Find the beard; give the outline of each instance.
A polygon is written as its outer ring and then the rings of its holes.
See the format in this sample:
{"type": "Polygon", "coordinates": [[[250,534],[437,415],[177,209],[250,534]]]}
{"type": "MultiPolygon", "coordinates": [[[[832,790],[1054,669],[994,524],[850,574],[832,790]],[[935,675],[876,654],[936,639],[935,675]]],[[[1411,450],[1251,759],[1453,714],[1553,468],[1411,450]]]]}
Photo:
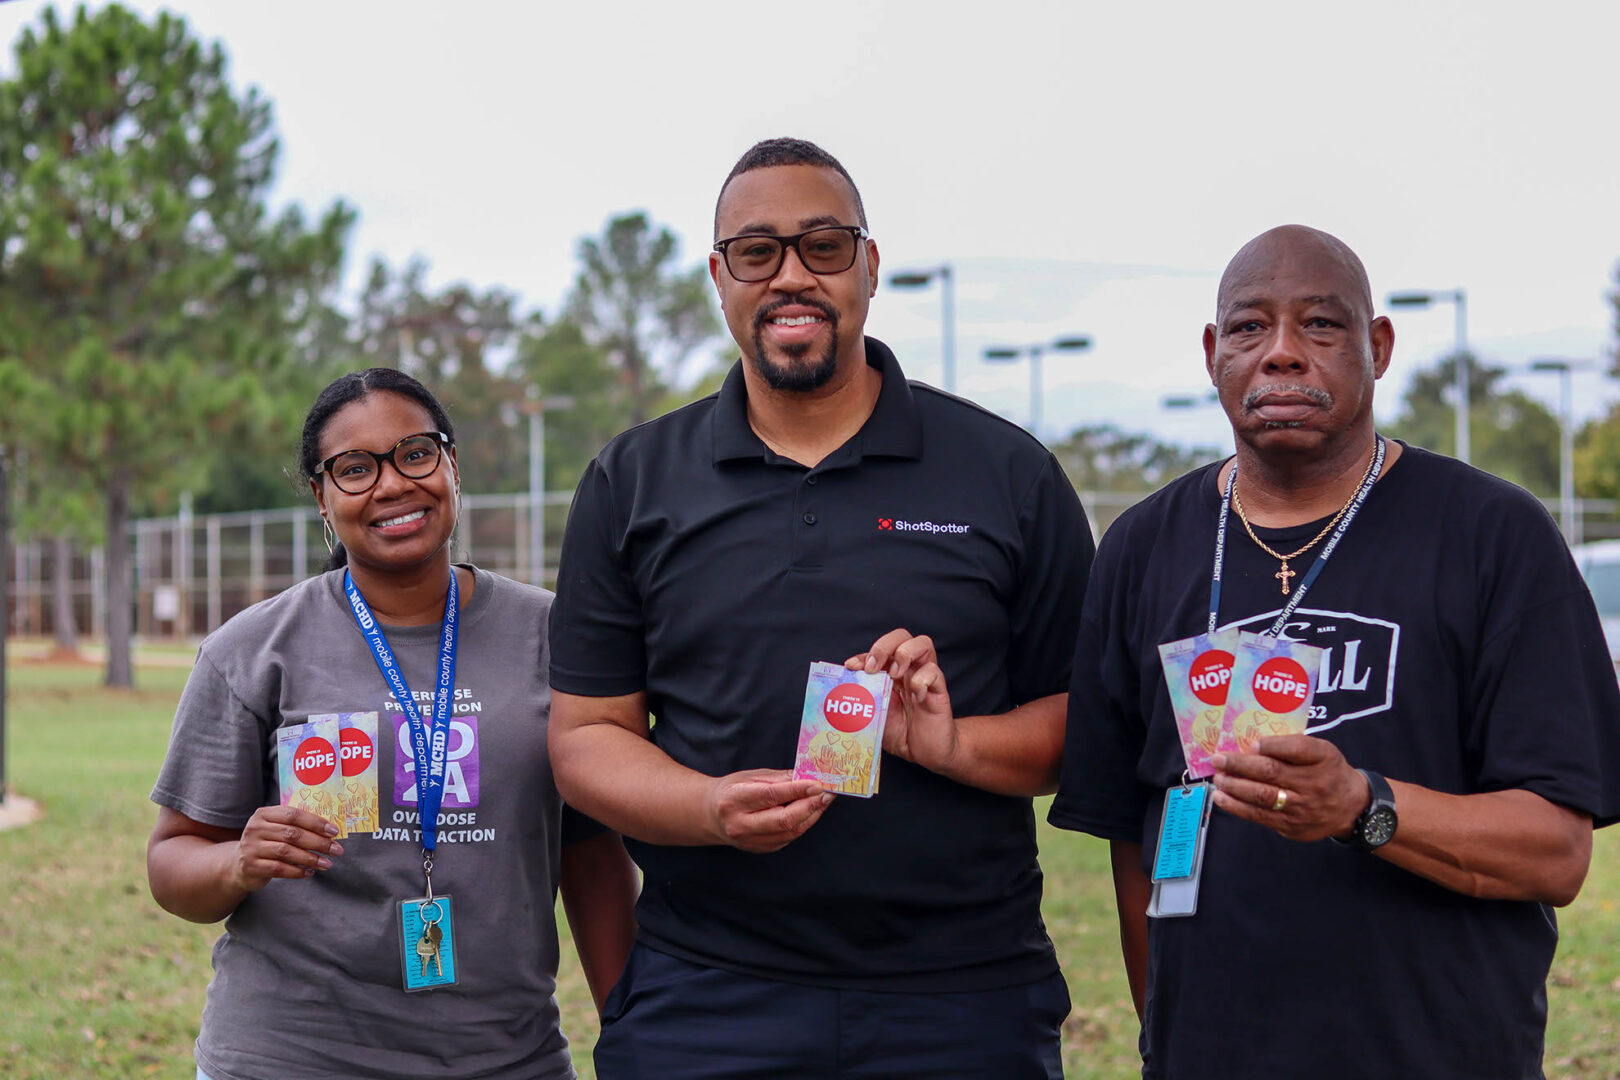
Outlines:
{"type": "Polygon", "coordinates": [[[827,384],[837,372],[838,313],[828,305],[807,299],[790,297],[782,299],[760,310],[754,318],[753,349],[749,359],[754,370],[772,390],[803,393],[815,390],[827,384]],[[775,312],[787,306],[813,307],[823,315],[830,331],[828,342],[819,356],[811,357],[811,343],[775,347],[789,362],[783,363],[768,356],[764,330],[775,312]]]}

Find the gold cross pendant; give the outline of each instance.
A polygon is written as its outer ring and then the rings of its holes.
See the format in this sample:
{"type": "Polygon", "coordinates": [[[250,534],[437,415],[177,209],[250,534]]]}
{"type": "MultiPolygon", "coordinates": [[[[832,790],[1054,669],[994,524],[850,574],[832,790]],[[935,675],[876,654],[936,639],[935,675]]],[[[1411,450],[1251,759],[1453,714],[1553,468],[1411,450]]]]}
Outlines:
{"type": "Polygon", "coordinates": [[[1273,576],[1281,581],[1281,591],[1284,596],[1290,594],[1290,579],[1299,575],[1289,569],[1287,560],[1283,560],[1281,566],[1281,570],[1273,576]]]}

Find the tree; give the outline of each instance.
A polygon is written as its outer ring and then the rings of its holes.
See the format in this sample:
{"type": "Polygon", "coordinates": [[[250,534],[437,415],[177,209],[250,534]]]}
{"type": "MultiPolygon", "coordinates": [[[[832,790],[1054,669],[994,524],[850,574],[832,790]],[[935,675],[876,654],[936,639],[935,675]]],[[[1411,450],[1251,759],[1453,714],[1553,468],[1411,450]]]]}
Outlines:
{"type": "Polygon", "coordinates": [[[1149,493],[1191,470],[1217,459],[1221,452],[1208,446],[1187,448],[1161,442],[1146,434],[1125,432],[1111,424],[1077,428],[1062,442],[1053,447],[1053,451],[1075,488],[1083,492],[1149,493]]]}
{"type": "MultiPolygon", "coordinates": [[[[1524,487],[1542,497],[1557,493],[1559,478],[1559,424],[1556,416],[1537,400],[1522,391],[1501,389],[1506,370],[1470,358],[1470,401],[1471,463],[1524,487]]],[[[1448,357],[1414,374],[1402,399],[1402,410],[1386,434],[1440,453],[1455,453],[1455,406],[1448,398],[1456,376],[1456,358],[1448,357]]]]}
{"type": "Polygon", "coordinates": [[[273,216],[266,203],[277,155],[269,104],[252,88],[238,97],[228,82],[224,50],[195,41],[183,20],[164,13],[148,24],[116,3],[91,14],[81,6],[67,27],[52,8],[15,43],[15,76],[0,83],[0,382],[16,388],[17,437],[33,454],[80,473],[103,498],[107,552],[108,685],[131,686],[131,613],[128,521],[133,501],[162,488],[196,488],[217,456],[241,452],[230,437],[264,400],[264,389],[296,354],[297,336],[334,289],[352,213],[339,203],[310,223],[296,206],[273,216]]]}
{"type": "Polygon", "coordinates": [[[459,432],[476,433],[476,438],[464,438],[457,453],[465,485],[477,493],[521,491],[526,483],[526,436],[517,414],[525,388],[510,369],[508,347],[517,334],[516,298],[501,288],[480,290],[461,282],[432,293],[426,283],[427,263],[415,258],[397,273],[374,260],[360,300],[356,326],[361,365],[396,366],[421,380],[439,397],[459,432]]]}
{"type": "Polygon", "coordinates": [[[579,327],[588,342],[604,351],[620,373],[629,425],[639,424],[650,417],[666,383],[678,382],[682,363],[698,347],[719,331],[705,265],[681,271],[676,265],[677,239],[667,228],[654,226],[643,211],[611,218],[601,236],[581,239],[578,251],[581,269],[567,306],[566,318],[579,327]]]}

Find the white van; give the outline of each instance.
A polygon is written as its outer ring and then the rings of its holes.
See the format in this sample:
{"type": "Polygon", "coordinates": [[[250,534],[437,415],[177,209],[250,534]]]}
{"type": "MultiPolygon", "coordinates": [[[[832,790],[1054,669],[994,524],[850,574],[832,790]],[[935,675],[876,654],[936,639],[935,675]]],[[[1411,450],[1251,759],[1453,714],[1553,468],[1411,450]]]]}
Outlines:
{"type": "Polygon", "coordinates": [[[1620,665],[1620,540],[1607,540],[1576,545],[1573,549],[1574,557],[1594,597],[1612,658],[1620,665]]]}

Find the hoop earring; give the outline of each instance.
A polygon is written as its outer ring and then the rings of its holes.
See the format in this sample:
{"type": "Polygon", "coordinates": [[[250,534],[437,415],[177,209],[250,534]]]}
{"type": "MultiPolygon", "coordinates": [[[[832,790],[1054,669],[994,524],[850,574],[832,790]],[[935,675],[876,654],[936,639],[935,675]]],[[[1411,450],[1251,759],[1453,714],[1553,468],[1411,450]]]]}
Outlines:
{"type": "Polygon", "coordinates": [[[335,538],[335,534],[329,520],[323,514],[322,518],[323,528],[323,539],[330,557],[334,552],[335,538]]]}

